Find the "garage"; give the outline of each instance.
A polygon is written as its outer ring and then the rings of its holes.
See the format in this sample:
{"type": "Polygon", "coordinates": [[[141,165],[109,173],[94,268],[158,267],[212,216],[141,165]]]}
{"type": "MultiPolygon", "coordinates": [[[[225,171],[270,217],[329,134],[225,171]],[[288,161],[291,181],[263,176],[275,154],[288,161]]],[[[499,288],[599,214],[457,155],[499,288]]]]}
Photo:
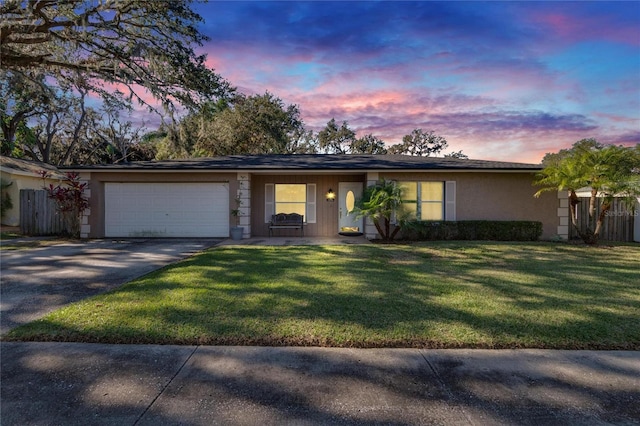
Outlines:
{"type": "Polygon", "coordinates": [[[198,182],[154,183],[117,183],[107,182],[104,187],[105,195],[105,237],[229,237],[229,183],[198,182]]]}

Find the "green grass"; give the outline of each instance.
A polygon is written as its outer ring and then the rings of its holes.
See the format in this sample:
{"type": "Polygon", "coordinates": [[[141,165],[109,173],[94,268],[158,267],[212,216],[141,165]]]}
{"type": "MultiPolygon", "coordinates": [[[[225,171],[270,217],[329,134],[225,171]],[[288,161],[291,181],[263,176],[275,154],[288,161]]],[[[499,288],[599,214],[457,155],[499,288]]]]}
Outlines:
{"type": "Polygon", "coordinates": [[[309,345],[355,347],[500,348],[640,349],[640,248],[637,244],[605,247],[544,243],[436,242],[405,245],[364,245],[286,247],[219,247],[157,271],[111,292],[72,305],[11,331],[4,340],[38,340],[128,343],[278,345],[309,345]]]}
{"type": "Polygon", "coordinates": [[[19,238],[20,236],[18,233],[12,232],[1,231],[0,234],[0,241],[7,240],[16,239],[14,238],[19,238]]]}

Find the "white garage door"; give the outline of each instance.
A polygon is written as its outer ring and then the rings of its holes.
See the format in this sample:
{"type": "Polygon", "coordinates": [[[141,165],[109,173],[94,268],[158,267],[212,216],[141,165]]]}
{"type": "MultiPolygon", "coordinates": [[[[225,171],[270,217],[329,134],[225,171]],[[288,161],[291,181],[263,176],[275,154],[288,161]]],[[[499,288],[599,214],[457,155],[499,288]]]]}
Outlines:
{"type": "Polygon", "coordinates": [[[227,183],[105,183],[105,237],[229,237],[229,192],[227,183]]]}

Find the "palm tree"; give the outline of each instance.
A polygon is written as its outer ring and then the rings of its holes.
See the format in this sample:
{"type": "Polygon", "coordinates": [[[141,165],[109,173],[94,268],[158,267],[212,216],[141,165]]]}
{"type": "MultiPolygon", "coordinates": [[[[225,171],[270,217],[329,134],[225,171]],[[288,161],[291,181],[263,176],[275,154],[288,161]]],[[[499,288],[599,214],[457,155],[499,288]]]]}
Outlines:
{"type": "Polygon", "coordinates": [[[605,146],[593,139],[584,139],[575,143],[571,149],[563,150],[554,154],[547,154],[543,160],[544,169],[538,174],[536,184],[543,187],[535,194],[536,198],[545,191],[568,191],[571,221],[581,238],[588,244],[596,244],[606,216],[612,205],[614,198],[619,197],[625,199],[629,204],[633,205],[640,194],[640,152],[639,145],[633,148],[611,145],[605,146]],[[576,190],[588,188],[590,193],[589,216],[586,231],[582,232],[578,225],[576,217],[576,206],[580,201],[576,194],[576,190]],[[600,213],[596,216],[596,201],[599,196],[603,197],[600,213]]]}
{"type": "Polygon", "coordinates": [[[398,208],[402,202],[402,193],[401,189],[396,182],[383,179],[374,185],[370,186],[365,190],[362,198],[358,202],[355,210],[357,218],[366,217],[371,218],[378,232],[384,241],[389,241],[393,240],[401,228],[401,221],[398,221],[391,230],[391,223],[394,213],[398,212],[398,208]]]}

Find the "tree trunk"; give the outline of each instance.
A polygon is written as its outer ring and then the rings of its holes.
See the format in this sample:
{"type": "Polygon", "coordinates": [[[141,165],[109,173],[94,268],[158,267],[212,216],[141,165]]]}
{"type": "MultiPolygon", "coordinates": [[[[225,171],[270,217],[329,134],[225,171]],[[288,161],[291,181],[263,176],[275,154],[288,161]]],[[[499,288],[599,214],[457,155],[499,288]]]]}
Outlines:
{"type": "Polygon", "coordinates": [[[601,230],[602,226],[607,215],[607,213],[610,209],[612,204],[610,201],[605,201],[602,206],[602,209],[598,217],[595,230],[594,233],[596,240],[599,238],[599,234],[601,230]]]}
{"type": "Polygon", "coordinates": [[[401,227],[397,225],[395,225],[394,231],[392,233],[390,237],[390,240],[394,240],[394,239],[398,233],[400,231],[401,227]]]}
{"type": "Polygon", "coordinates": [[[577,220],[576,206],[580,203],[580,199],[577,196],[574,190],[571,190],[570,193],[569,197],[570,205],[570,214],[572,223],[575,228],[579,231],[577,220]]]}
{"type": "Polygon", "coordinates": [[[597,244],[598,238],[599,227],[595,224],[596,220],[595,216],[596,212],[596,205],[598,189],[592,188],[589,203],[589,215],[586,232],[581,236],[583,240],[586,244],[594,245],[597,244]]]}
{"type": "Polygon", "coordinates": [[[576,213],[576,206],[580,203],[580,199],[577,196],[574,190],[570,190],[569,201],[571,221],[574,228],[582,240],[587,244],[591,245],[596,244],[598,239],[598,235],[593,232],[591,228],[591,213],[592,209],[595,213],[595,198],[592,191],[592,196],[590,202],[590,207],[589,211],[590,215],[587,225],[586,232],[582,232],[577,222],[576,213]]]}
{"type": "Polygon", "coordinates": [[[385,235],[383,230],[378,220],[378,219],[373,218],[373,222],[379,234],[383,240],[385,239],[385,235]]]}

